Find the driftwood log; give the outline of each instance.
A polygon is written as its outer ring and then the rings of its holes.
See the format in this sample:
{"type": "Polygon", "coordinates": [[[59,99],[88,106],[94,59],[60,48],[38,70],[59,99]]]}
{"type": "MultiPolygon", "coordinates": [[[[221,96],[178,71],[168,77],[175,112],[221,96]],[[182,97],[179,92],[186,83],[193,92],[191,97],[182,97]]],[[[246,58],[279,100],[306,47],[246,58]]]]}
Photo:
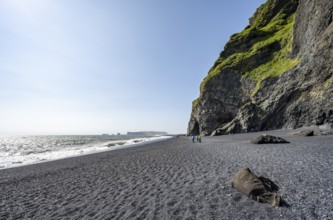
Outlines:
{"type": "Polygon", "coordinates": [[[248,197],[258,202],[264,203],[268,203],[274,206],[280,206],[281,197],[277,193],[278,189],[279,189],[277,185],[267,178],[260,176],[259,177],[252,173],[249,168],[245,168],[238,171],[235,175],[232,181],[232,187],[238,191],[242,193],[248,197]]]}

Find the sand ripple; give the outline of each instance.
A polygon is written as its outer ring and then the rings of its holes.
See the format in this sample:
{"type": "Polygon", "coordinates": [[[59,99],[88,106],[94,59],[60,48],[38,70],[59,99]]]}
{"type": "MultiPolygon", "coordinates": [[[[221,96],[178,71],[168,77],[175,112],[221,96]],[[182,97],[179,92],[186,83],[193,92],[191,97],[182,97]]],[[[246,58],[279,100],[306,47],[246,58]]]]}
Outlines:
{"type": "Polygon", "coordinates": [[[333,137],[315,137],[309,138],[287,137],[291,144],[253,146],[248,142],[254,134],[245,134],[210,138],[205,138],[201,144],[192,144],[190,139],[183,137],[150,144],[139,147],[67,159],[0,171],[0,219],[165,219],[303,219],[328,219],[333,217],[333,183],[333,137]],[[256,173],[264,175],[275,181],[280,188],[281,197],[288,203],[290,207],[275,208],[267,204],[257,203],[245,197],[231,188],[230,182],[234,173],[241,167],[248,167],[256,173]]]}

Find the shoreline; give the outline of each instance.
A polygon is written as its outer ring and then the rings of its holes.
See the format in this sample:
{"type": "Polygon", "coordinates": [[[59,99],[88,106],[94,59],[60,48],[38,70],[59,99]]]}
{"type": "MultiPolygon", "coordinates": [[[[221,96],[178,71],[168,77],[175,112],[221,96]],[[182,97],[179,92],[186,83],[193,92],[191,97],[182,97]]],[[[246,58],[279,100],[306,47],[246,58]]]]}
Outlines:
{"type": "Polygon", "coordinates": [[[303,137],[288,136],[286,131],[267,131],[256,133],[247,133],[213,137],[204,137],[201,143],[192,143],[191,138],[182,136],[152,143],[145,143],[139,146],[47,162],[8,169],[0,170],[0,219],[32,218],[37,219],[145,219],[292,219],[298,218],[315,219],[329,219],[333,217],[333,211],[329,204],[333,204],[333,186],[330,182],[333,178],[333,136],[303,137]],[[236,171],[247,166],[255,173],[271,179],[280,187],[279,193],[289,206],[276,208],[268,204],[257,203],[234,190],[231,186],[231,180],[236,171]],[[248,141],[261,133],[275,135],[288,139],[291,144],[253,145],[248,141]]]}
{"type": "MultiPolygon", "coordinates": [[[[0,171],[3,170],[26,166],[37,164],[50,162],[64,159],[77,157],[84,156],[97,153],[101,153],[109,151],[119,150],[127,148],[135,147],[146,144],[166,140],[170,138],[175,138],[172,136],[162,136],[160,137],[156,137],[156,139],[151,139],[147,141],[144,141],[136,143],[136,142],[128,144],[122,145],[117,145],[110,147],[107,149],[102,149],[95,151],[81,152],[78,154],[62,156],[57,158],[51,159],[47,159],[33,162],[23,163],[13,163],[11,164],[15,166],[3,167],[0,166],[0,171]]],[[[132,139],[135,140],[137,139],[132,139]]]]}

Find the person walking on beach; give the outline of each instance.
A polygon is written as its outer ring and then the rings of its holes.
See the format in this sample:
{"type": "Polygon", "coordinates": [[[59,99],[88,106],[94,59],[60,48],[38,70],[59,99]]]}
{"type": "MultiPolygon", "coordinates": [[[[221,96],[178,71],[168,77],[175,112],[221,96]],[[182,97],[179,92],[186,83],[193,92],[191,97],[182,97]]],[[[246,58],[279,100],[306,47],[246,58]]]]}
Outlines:
{"type": "Polygon", "coordinates": [[[199,134],[197,137],[197,142],[200,143],[201,143],[201,136],[199,134]]]}

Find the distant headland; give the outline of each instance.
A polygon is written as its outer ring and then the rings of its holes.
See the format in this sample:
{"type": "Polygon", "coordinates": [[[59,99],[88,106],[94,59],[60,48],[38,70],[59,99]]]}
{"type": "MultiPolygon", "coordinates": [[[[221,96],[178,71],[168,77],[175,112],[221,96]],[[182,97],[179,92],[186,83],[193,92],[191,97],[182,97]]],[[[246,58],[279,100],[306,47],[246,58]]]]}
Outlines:
{"type": "Polygon", "coordinates": [[[127,135],[138,136],[159,136],[168,135],[168,133],[167,132],[159,131],[139,131],[137,132],[127,132],[127,135]]]}

